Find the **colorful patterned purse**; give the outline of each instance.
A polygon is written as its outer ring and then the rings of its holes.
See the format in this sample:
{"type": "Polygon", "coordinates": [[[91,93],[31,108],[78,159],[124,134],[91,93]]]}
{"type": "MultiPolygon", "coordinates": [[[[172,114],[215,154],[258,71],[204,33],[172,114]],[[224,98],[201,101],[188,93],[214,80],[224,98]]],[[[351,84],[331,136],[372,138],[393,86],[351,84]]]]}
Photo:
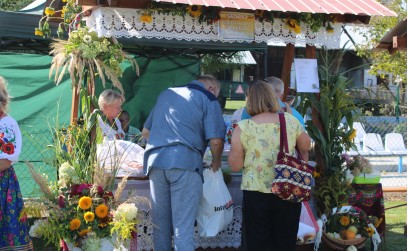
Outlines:
{"type": "Polygon", "coordinates": [[[312,167],[307,164],[303,159],[297,147],[296,148],[298,158],[289,155],[286,128],[286,121],[283,113],[279,113],[280,127],[280,149],[275,167],[275,178],[272,183],[271,192],[283,200],[294,202],[301,202],[310,200],[311,196],[311,188],[313,176],[312,175],[312,167]],[[283,149],[285,146],[285,153],[283,149]]]}

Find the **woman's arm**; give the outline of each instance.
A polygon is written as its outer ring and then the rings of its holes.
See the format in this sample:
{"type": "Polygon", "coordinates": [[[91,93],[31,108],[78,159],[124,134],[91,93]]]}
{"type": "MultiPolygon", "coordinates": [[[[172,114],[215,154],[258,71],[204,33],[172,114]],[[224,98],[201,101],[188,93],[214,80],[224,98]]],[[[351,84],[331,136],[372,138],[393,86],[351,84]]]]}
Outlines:
{"type": "Polygon", "coordinates": [[[0,172],[1,172],[9,168],[10,167],[12,162],[10,160],[6,159],[0,159],[0,172]]]}
{"type": "Polygon", "coordinates": [[[296,141],[296,144],[302,156],[304,161],[308,162],[310,147],[311,149],[311,141],[310,137],[306,132],[302,132],[296,141]]]}
{"type": "Polygon", "coordinates": [[[230,152],[228,156],[228,161],[232,171],[237,172],[241,170],[244,166],[244,150],[240,139],[241,133],[240,127],[238,126],[237,126],[234,131],[232,135],[231,142],[231,147],[230,152]]]}

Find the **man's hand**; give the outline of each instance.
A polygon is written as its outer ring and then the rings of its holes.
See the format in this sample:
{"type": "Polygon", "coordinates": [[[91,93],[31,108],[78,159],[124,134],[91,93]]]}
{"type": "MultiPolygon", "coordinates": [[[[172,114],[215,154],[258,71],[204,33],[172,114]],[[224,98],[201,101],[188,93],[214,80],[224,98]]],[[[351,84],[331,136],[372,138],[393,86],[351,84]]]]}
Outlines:
{"type": "Polygon", "coordinates": [[[210,139],[210,148],[212,156],[212,158],[211,167],[214,172],[218,171],[218,170],[221,166],[221,158],[224,146],[224,140],[219,138],[212,138],[214,139],[210,139]]]}

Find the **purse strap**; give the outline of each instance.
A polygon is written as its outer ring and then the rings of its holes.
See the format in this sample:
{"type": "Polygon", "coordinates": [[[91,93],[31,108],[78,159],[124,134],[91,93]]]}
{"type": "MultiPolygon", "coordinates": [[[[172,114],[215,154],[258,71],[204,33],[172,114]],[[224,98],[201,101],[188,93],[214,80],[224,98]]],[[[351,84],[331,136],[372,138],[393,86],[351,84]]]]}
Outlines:
{"type": "Polygon", "coordinates": [[[286,122],[285,118],[284,113],[279,113],[280,131],[280,152],[284,152],[283,149],[285,146],[285,152],[288,153],[289,153],[288,148],[287,137],[286,126],[286,122]]]}
{"type": "MultiPolygon", "coordinates": [[[[285,118],[284,113],[279,113],[280,129],[280,152],[284,152],[283,149],[284,146],[285,148],[285,152],[289,154],[288,148],[287,135],[286,126],[286,122],[285,118]]],[[[304,160],[303,157],[298,148],[296,144],[295,148],[297,155],[297,159],[304,160]]]]}

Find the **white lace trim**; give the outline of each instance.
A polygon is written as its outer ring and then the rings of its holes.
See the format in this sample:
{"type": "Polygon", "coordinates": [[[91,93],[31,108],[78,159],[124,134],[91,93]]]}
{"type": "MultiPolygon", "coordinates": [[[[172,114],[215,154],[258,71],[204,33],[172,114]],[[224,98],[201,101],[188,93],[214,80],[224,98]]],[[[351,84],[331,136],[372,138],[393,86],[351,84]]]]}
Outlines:
{"type": "MultiPolygon", "coordinates": [[[[145,23],[140,20],[141,15],[138,9],[100,7],[92,11],[91,16],[87,18],[87,26],[94,30],[101,36],[148,38],[165,39],[169,40],[173,39],[191,41],[220,41],[218,34],[219,22],[208,24],[204,22],[200,24],[197,19],[187,15],[183,16],[174,16],[167,14],[155,12],[152,16],[152,23],[145,23]]],[[[266,22],[260,22],[255,19],[255,34],[254,41],[259,43],[263,42],[270,43],[291,43],[300,46],[304,45],[325,46],[329,49],[338,49],[340,45],[341,23],[336,23],[331,26],[335,29],[333,33],[328,33],[323,27],[317,32],[313,32],[309,27],[302,23],[300,24],[301,30],[301,34],[296,34],[290,31],[281,19],[275,19],[273,24],[266,22]]],[[[220,40],[223,42],[253,42],[244,40],[220,40]]]]}
{"type": "MultiPolygon", "coordinates": [[[[213,237],[199,237],[197,226],[195,230],[195,234],[196,248],[220,248],[231,247],[236,248],[240,247],[241,243],[241,233],[242,215],[242,211],[241,207],[235,207],[233,213],[233,221],[228,225],[226,229],[220,232],[217,236],[213,237]]],[[[137,244],[138,250],[153,250],[153,226],[151,222],[151,216],[150,211],[146,211],[142,210],[141,216],[139,219],[138,229],[137,244]]]]}

